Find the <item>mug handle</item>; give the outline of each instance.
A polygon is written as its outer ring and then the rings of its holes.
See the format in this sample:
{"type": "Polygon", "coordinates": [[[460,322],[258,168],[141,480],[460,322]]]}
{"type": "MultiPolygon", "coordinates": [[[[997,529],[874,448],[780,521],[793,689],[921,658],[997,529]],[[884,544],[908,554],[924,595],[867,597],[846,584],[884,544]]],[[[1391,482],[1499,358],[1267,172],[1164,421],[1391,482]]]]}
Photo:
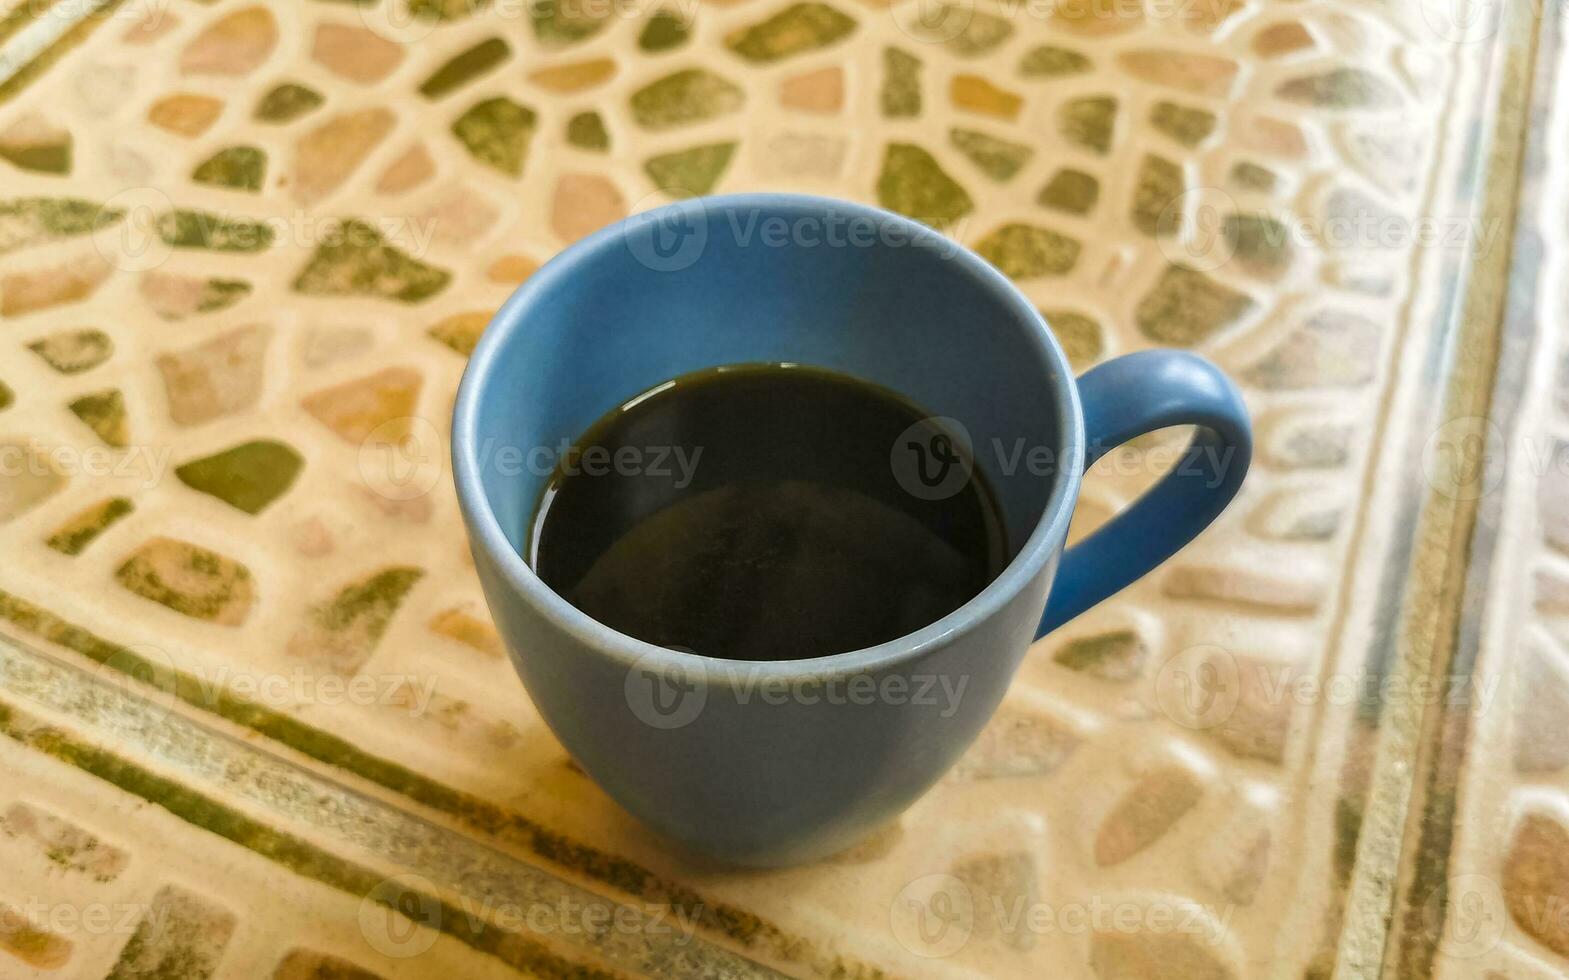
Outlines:
{"type": "Polygon", "coordinates": [[[1225,509],[1240,487],[1252,457],[1252,435],[1247,412],[1236,386],[1211,362],[1187,351],[1156,349],[1122,356],[1092,369],[1077,380],[1087,441],[1084,464],[1086,469],[1112,448],[1140,435],[1169,426],[1194,424],[1199,429],[1173,469],[1136,501],[1087,538],[1064,552],[1036,635],[1037,639],[1117,592],[1155,568],[1199,534],[1225,509]]]}

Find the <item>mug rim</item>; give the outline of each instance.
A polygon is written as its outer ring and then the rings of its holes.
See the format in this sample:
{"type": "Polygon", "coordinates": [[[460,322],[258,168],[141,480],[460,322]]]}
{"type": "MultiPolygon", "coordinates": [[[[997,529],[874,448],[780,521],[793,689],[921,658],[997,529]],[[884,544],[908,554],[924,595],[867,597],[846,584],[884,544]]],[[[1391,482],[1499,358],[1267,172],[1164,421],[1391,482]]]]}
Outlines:
{"type": "MultiPolygon", "coordinates": [[[[1053,556],[1055,540],[1064,539],[1082,478],[1082,466],[1059,467],[1041,514],[1018,553],[977,595],[933,623],[880,644],[835,654],[790,660],[752,661],[700,655],[659,646],[618,631],[581,611],[545,583],[507,539],[484,487],[477,453],[480,394],[489,382],[501,351],[524,322],[536,299],[602,250],[619,246],[630,223],[699,205],[703,210],[740,207],[779,211],[835,212],[895,224],[911,237],[941,234],[911,218],[874,206],[817,195],[769,192],[754,192],[688,198],[629,216],[570,244],[529,277],[494,313],[465,367],[454,402],[450,450],[455,488],[471,544],[483,549],[510,589],[566,634],[627,665],[700,672],[706,678],[714,669],[743,669],[765,678],[855,674],[912,660],[961,638],[1015,599],[1053,556]]],[[[1008,278],[964,244],[953,241],[953,254],[947,259],[1034,327],[1028,332],[1043,360],[1041,383],[1053,388],[1062,460],[1084,459],[1084,422],[1074,374],[1066,355],[1039,311],[1008,278]]]]}

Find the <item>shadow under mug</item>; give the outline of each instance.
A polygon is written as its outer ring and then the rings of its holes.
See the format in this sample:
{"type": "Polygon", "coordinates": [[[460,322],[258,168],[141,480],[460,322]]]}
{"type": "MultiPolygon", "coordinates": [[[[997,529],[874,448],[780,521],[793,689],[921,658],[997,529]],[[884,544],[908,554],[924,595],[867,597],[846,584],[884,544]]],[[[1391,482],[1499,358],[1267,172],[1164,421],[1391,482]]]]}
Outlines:
{"type": "Polygon", "coordinates": [[[545,721],[585,772],[628,811],[664,835],[700,852],[742,865],[786,865],[833,853],[903,810],[949,770],[991,717],[1031,642],[1147,573],[1205,528],[1233,498],[1249,465],[1252,441],[1246,411],[1235,387],[1212,364],[1188,352],[1155,350],[1118,357],[1075,379],[1063,351],[1036,309],[1011,282],[978,256],[914,221],[867,206],[806,195],[746,194],[693,199],[633,216],[569,247],[529,279],[495,315],[469,361],[455,404],[452,448],[456,488],[484,592],[511,659],[545,721]],[[961,423],[998,501],[1011,559],[995,580],[963,606],[921,630],[874,647],[813,659],[757,663],[698,656],[645,643],[590,619],[543,583],[520,557],[531,518],[558,449],[626,400],[680,374],[715,366],[749,362],[797,362],[837,370],[898,391],[926,410],[961,423]],[[1108,450],[1140,434],[1175,425],[1196,425],[1194,439],[1159,483],[1103,527],[1065,552],[1064,543],[1084,468],[1108,450]]]}

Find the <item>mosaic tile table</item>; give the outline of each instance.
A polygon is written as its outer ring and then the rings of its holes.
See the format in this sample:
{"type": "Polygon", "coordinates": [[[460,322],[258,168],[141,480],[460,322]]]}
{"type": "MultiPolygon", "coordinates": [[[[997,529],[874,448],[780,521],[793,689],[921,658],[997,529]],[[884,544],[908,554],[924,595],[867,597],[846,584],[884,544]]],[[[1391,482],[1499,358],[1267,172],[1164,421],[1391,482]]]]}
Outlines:
{"type": "MultiPolygon", "coordinates": [[[[1569,966],[1569,360],[1554,328],[1566,311],[1559,7],[1335,0],[820,2],[316,2],[25,0],[0,15],[0,955],[3,978],[572,976],[1091,977],[1553,976],[1569,966]],[[1080,367],[1149,344],[1190,346],[1224,363],[1245,387],[1262,450],[1239,505],[1163,571],[1033,649],[999,717],[945,783],[864,846],[814,867],[742,874],[679,859],[637,827],[567,762],[509,671],[475,583],[442,455],[454,385],[491,309],[562,245],[619,216],[683,194],[761,188],[808,190],[873,201],[938,224],[997,264],[1042,306],[1080,367]]],[[[1132,497],[1164,440],[1148,440],[1097,468],[1077,519],[1080,533],[1132,497]]]]}

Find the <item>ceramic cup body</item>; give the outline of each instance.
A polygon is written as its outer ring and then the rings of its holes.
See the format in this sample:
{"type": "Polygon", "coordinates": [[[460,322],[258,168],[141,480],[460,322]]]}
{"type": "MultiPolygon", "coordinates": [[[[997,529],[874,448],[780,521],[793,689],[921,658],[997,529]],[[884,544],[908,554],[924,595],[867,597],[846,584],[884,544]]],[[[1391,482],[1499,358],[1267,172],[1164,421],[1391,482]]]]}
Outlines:
{"type": "Polygon", "coordinates": [[[757,194],[697,199],[639,215],[583,239],[541,269],[499,310],[469,362],[454,410],[453,449],[456,484],[482,587],[514,665],[543,718],[582,768],[627,810],[663,834],[694,849],[739,864],[775,865],[809,860],[846,846],[907,806],[951,768],[992,715],[1028,645],[1037,635],[1146,571],[1213,518],[1233,492],[1247,463],[1246,420],[1232,388],[1203,361],[1133,364],[1096,399],[1112,417],[1119,399],[1140,394],[1141,409],[1097,422],[1108,430],[1198,421],[1214,445],[1231,449],[1229,473],[1202,473],[1147,509],[1158,543],[1096,535],[1102,546],[1076,578],[1088,579],[1056,614],[1046,609],[1084,465],[1100,451],[1087,440],[1085,411],[1065,354],[1031,303],[985,261],[909,219],[851,203],[791,195],[757,194]],[[543,583],[521,557],[537,501],[561,449],[609,410],[669,379],[704,367],[788,361],[838,370],[898,391],[936,416],[959,420],[998,499],[1011,558],[1003,572],[972,601],[924,629],[882,645],[828,657],[756,664],[693,655],[646,644],[589,619],[543,583]],[[1213,387],[1219,415],[1179,377],[1167,413],[1131,387],[1162,389],[1162,371],[1213,387]]]}

